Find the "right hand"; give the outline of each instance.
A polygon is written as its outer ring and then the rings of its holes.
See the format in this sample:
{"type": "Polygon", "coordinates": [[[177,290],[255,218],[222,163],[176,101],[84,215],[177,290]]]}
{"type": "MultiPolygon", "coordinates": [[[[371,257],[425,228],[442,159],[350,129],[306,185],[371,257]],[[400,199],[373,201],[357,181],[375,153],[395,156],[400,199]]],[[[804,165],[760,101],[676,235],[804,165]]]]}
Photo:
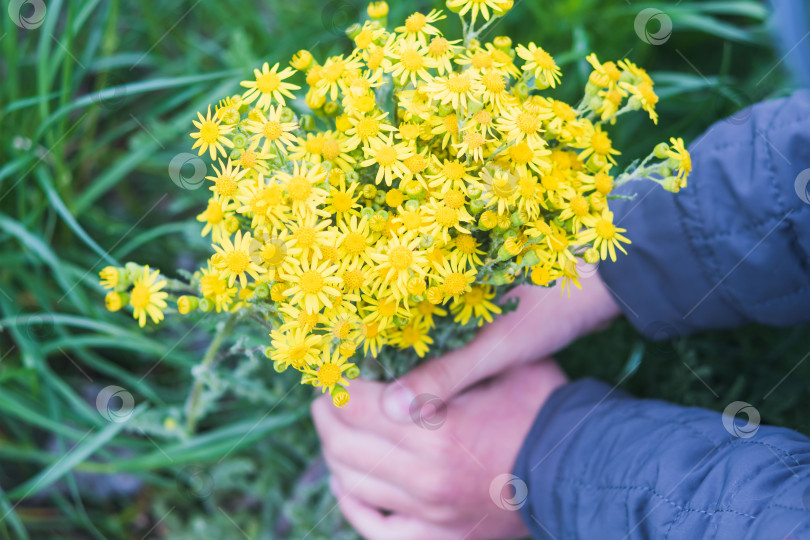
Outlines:
{"type": "Polygon", "coordinates": [[[513,367],[547,357],[571,343],[577,338],[606,325],[610,320],[620,314],[620,309],[597,273],[589,277],[581,279],[582,290],[573,289],[572,295],[561,295],[560,285],[550,288],[531,286],[520,286],[508,296],[518,296],[520,300],[518,310],[496,318],[492,323],[485,325],[467,346],[425,363],[391,384],[384,397],[384,409],[394,421],[411,422],[409,409],[415,397],[421,394],[435,395],[446,402],[481,381],[513,367]]]}

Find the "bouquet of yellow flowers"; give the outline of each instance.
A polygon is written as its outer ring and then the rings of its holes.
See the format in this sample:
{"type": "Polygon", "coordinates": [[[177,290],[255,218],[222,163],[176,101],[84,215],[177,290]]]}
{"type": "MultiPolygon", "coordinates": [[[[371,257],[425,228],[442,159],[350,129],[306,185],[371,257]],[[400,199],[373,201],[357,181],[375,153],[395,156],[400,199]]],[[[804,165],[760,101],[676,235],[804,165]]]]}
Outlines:
{"type": "Polygon", "coordinates": [[[455,40],[444,37],[435,24],[446,17],[440,10],[413,14],[392,30],[387,29],[388,4],[371,2],[367,20],[346,30],[355,45],[350,54],[328,57],[321,64],[306,50],[299,51],[285,68],[265,63],[243,85],[245,92],[224,98],[194,121],[193,148],[211,157],[210,198],[198,218],[214,249],[208,261],[185,281],[163,279],[158,271],[132,263],[100,271],[108,308],[114,311],[128,305],[141,325],[162,320],[171,298],[179,314],[216,313],[225,319],[203,363],[211,361],[221,341],[242,321],[257,321],[269,330],[268,357],[279,372],[292,368],[300,372],[301,382],[330,392],[336,407],[347,405],[349,383],[364,368],[394,377],[426,355],[461,345],[484,323],[515,304],[502,301],[506,293],[519,284],[578,286],[578,264],[593,264],[624,251],[625,230],[616,226],[609,208],[612,190],[633,179],[649,178],[673,193],[684,187],[692,165],[681,138],[656,145],[648,157],[615,175],[616,154],[606,127],[628,112],[643,110],[657,123],[655,86],[646,72],[629,60],[601,63],[593,53],[586,58],[593,68],[581,100],[575,107],[549,96],[563,75],[552,55],[533,43],[516,46],[504,35],[483,43],[483,31],[512,8],[512,0],[448,0],[447,8],[462,17],[463,37],[455,40]]]}

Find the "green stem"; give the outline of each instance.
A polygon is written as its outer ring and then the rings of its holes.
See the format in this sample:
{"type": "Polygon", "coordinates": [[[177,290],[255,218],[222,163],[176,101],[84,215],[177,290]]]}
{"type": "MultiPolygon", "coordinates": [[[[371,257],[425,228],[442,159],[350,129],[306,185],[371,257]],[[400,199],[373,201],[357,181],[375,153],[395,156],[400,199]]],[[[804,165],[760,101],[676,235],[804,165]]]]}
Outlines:
{"type": "MultiPolygon", "coordinates": [[[[208,368],[216,357],[225,339],[230,333],[233,328],[237,316],[233,313],[218,329],[205,354],[200,365],[201,368],[208,368]]],[[[186,404],[186,431],[189,436],[195,432],[200,406],[200,397],[202,393],[204,383],[199,377],[195,382],[186,404]]]]}

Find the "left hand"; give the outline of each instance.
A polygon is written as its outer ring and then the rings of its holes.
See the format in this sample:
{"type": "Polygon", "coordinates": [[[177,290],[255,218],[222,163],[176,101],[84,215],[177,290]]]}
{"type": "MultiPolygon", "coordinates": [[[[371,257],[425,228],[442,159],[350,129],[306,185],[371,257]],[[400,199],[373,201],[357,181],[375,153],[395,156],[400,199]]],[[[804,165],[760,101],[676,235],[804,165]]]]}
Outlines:
{"type": "MultiPolygon", "coordinates": [[[[412,408],[414,422],[405,424],[394,422],[382,411],[382,392],[390,385],[357,380],[352,382],[352,399],[345,409],[335,409],[328,396],[316,400],[312,407],[313,418],[323,446],[324,457],[332,474],[331,485],[344,516],[368,540],[409,540],[421,538],[457,540],[461,538],[473,540],[517,538],[528,536],[528,532],[516,510],[526,501],[515,500],[506,486],[521,445],[539,410],[554,389],[568,382],[554,360],[548,360],[517,367],[470,389],[445,404],[435,397],[423,403],[417,400],[412,408]]],[[[515,499],[526,494],[516,487],[515,499]]]]}

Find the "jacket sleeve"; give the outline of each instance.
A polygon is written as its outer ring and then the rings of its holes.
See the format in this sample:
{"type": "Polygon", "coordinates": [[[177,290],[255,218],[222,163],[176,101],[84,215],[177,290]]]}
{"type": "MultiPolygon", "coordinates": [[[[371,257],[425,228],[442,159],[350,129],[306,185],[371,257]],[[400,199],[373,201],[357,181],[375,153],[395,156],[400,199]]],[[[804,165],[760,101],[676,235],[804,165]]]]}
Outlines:
{"type": "Polygon", "coordinates": [[[616,539],[666,538],[670,540],[719,539],[810,539],[810,440],[792,430],[757,425],[756,417],[745,419],[745,411],[735,419],[702,409],[686,408],[658,401],[635,399],[604,384],[587,379],[559,388],[544,406],[519,455],[514,474],[528,485],[528,500],[520,510],[535,539],[589,538],[616,539]]]}
{"type": "Polygon", "coordinates": [[[633,182],[624,187],[639,192],[635,200],[618,200],[611,202],[615,223],[628,230],[628,254],[614,263],[602,263],[598,271],[630,322],[647,338],[662,339],[711,328],[736,326],[751,322],[777,326],[792,325],[810,321],[810,90],[800,90],[788,98],[760,103],[716,124],[689,146],[694,168],[687,188],[673,195],[652,182],[633,182]]]}

